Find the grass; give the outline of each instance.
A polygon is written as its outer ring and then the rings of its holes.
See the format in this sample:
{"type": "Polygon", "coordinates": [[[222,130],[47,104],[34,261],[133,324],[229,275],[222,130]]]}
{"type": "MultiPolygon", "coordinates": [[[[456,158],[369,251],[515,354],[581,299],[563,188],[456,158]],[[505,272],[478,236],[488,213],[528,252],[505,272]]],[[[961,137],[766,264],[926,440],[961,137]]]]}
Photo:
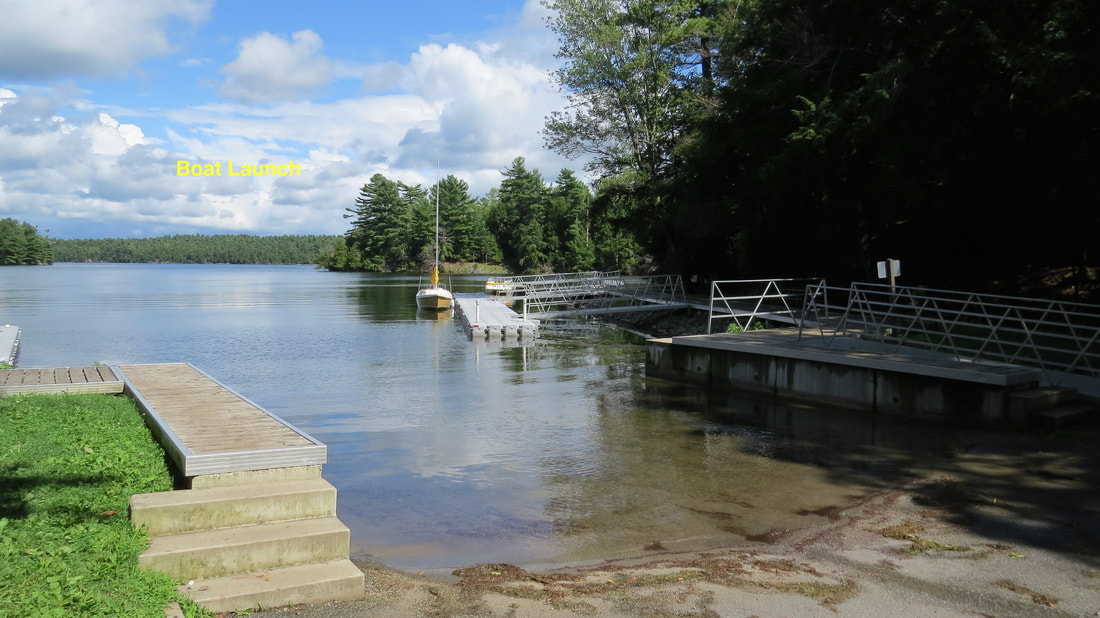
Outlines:
{"type": "Polygon", "coordinates": [[[105,395],[30,395],[0,399],[0,616],[163,616],[167,603],[178,600],[188,616],[209,615],[177,593],[174,581],[164,575],[139,569],[136,558],[147,546],[147,536],[132,526],[127,513],[131,494],[172,490],[172,478],[159,445],[153,439],[134,404],[124,397],[105,395]]]}

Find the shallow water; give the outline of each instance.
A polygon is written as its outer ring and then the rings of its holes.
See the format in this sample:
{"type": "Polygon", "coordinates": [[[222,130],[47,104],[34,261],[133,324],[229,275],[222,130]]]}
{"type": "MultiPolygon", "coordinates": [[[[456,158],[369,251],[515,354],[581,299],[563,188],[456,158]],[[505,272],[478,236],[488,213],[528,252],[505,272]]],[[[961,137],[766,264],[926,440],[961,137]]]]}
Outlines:
{"type": "MultiPolygon", "coordinates": [[[[0,322],[23,327],[20,367],[188,361],[330,446],[324,476],[339,489],[339,516],[352,530],[353,551],[407,570],[447,569],[472,563],[505,562],[534,566],[748,542],[774,543],[790,530],[826,521],[846,506],[899,481],[916,469],[940,469],[975,446],[973,434],[870,418],[858,413],[775,403],[728,392],[716,393],[645,378],[642,340],[621,331],[585,322],[550,323],[532,346],[469,341],[456,321],[417,313],[413,299],[419,280],[414,276],[332,273],[294,266],[56,264],[49,267],[0,268],[0,322]]],[[[483,277],[457,277],[448,282],[455,291],[479,291],[483,277]]]]}

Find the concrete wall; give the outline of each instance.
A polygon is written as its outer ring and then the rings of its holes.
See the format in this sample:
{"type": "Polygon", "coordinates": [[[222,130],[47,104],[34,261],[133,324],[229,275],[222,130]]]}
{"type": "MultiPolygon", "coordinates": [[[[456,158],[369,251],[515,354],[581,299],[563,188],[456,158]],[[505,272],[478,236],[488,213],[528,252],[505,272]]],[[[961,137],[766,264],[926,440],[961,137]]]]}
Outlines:
{"type": "Polygon", "coordinates": [[[1007,423],[1007,394],[1022,386],[1000,386],[858,366],[740,351],[673,344],[670,339],[654,339],[647,342],[646,375],[689,383],[734,387],[740,389],[808,402],[818,402],[880,413],[976,426],[995,427],[1007,423]]]}

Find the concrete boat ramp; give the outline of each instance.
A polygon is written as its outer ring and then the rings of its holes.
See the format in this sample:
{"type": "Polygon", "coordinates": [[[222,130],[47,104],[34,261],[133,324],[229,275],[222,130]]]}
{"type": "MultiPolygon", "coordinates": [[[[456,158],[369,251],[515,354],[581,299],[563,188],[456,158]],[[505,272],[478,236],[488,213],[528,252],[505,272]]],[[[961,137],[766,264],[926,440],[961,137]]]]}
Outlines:
{"type": "Polygon", "coordinates": [[[459,293],[454,295],[457,314],[462,320],[463,325],[471,339],[517,339],[530,340],[538,336],[539,320],[525,317],[517,313],[500,300],[485,293],[459,293]]]}
{"type": "Polygon", "coordinates": [[[799,329],[771,329],[751,332],[674,337],[647,340],[646,376],[711,386],[725,386],[787,398],[858,409],[874,414],[879,413],[997,429],[1023,428],[1036,423],[1057,424],[1093,413],[1097,403],[1080,397],[1075,389],[1040,386],[1041,371],[1035,368],[999,363],[959,360],[946,355],[910,348],[902,351],[869,341],[851,338],[826,347],[820,339],[800,337],[799,329]]]}

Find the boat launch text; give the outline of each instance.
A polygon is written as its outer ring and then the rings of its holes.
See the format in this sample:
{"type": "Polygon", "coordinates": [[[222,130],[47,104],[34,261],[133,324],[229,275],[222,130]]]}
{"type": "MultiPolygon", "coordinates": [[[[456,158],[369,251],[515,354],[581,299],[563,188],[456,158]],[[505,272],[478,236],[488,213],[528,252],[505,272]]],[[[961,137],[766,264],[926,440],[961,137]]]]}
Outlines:
{"type": "Polygon", "coordinates": [[[285,164],[259,164],[253,165],[245,164],[237,166],[232,160],[224,162],[225,175],[223,172],[223,162],[203,163],[194,163],[184,160],[177,160],[177,176],[278,176],[301,176],[300,167],[292,161],[285,164]]]}

